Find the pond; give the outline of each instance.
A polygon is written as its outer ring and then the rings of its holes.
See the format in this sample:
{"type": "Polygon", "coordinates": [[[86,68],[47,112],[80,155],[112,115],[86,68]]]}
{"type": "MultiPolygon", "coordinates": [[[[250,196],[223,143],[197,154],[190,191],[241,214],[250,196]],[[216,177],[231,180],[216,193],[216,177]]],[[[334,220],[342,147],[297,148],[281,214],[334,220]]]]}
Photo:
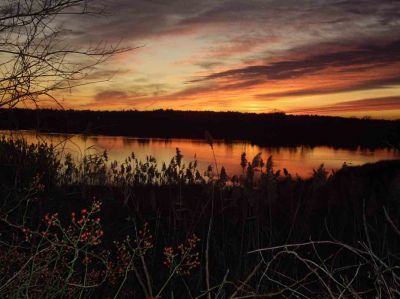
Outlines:
{"type": "Polygon", "coordinates": [[[200,171],[206,170],[207,166],[214,163],[213,149],[218,167],[224,166],[229,175],[242,173],[241,163],[241,154],[245,152],[249,161],[260,152],[264,161],[271,155],[274,163],[274,169],[281,169],[285,168],[293,175],[297,174],[302,177],[309,177],[322,163],[328,171],[335,170],[342,167],[344,163],[348,165],[359,165],[376,162],[380,160],[400,159],[400,152],[390,149],[378,149],[374,150],[362,149],[340,149],[323,146],[312,147],[308,146],[286,147],[263,147],[240,141],[231,142],[215,141],[212,148],[205,140],[183,139],[162,139],[152,138],[148,139],[118,136],[93,136],[37,133],[33,131],[19,131],[15,132],[5,131],[0,131],[0,135],[13,138],[24,137],[30,143],[45,142],[53,144],[62,154],[69,153],[76,159],[82,158],[84,154],[99,152],[106,150],[111,161],[116,160],[121,162],[133,152],[141,160],[145,160],[148,155],[156,158],[160,165],[164,162],[168,163],[175,154],[178,147],[184,156],[183,161],[187,163],[191,161],[197,160],[200,171]]]}

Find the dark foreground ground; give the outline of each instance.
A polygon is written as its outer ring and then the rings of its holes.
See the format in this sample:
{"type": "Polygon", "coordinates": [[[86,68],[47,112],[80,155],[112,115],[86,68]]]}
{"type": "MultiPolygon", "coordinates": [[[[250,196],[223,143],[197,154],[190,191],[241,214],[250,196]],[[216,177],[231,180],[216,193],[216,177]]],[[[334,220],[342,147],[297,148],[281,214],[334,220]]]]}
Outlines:
{"type": "Polygon", "coordinates": [[[55,150],[45,145],[28,145],[22,141],[2,140],[0,144],[0,184],[1,212],[0,237],[1,297],[71,298],[258,298],[397,298],[400,294],[400,161],[384,161],[357,167],[345,167],[334,173],[327,173],[323,167],[316,170],[312,178],[304,180],[273,168],[273,160],[262,161],[261,157],[242,157],[243,175],[233,177],[211,170],[203,175],[198,172],[195,165],[183,166],[179,151],[170,164],[159,168],[154,158],[141,162],[130,156],[122,165],[110,165],[105,154],[89,156],[81,161],[59,160],[55,150]]]}

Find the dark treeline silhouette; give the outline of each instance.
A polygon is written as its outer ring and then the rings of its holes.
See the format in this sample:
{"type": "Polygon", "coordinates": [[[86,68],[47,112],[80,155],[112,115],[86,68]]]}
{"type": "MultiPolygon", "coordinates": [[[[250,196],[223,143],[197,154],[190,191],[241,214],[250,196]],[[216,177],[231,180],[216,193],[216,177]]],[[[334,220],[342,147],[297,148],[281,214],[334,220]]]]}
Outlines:
{"type": "Polygon", "coordinates": [[[209,131],[215,139],[234,140],[245,140],[256,144],[273,146],[280,145],[290,146],[303,145],[325,145],[339,147],[355,148],[359,146],[373,148],[390,146],[397,143],[400,130],[400,121],[378,120],[320,116],[304,116],[286,115],[282,113],[261,114],[232,112],[203,112],[166,110],[146,111],[108,111],[104,112],[96,111],[55,110],[45,109],[38,110],[18,109],[0,110],[0,129],[12,129],[35,130],[46,132],[133,136],[138,137],[179,138],[204,138],[205,131],[209,131]]]}

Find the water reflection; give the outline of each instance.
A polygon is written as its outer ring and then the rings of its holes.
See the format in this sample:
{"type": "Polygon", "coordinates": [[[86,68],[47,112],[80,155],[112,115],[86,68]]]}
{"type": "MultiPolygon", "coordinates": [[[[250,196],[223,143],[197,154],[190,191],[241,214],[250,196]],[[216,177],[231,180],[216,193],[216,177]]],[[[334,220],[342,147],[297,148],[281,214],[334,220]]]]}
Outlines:
{"type": "MultiPolygon", "coordinates": [[[[26,138],[29,143],[35,143],[39,141],[53,144],[62,153],[70,153],[74,158],[79,159],[85,154],[108,150],[110,160],[122,161],[133,152],[140,160],[145,160],[146,156],[153,156],[160,162],[168,163],[175,154],[176,148],[179,148],[184,156],[184,161],[189,162],[197,159],[200,170],[205,170],[209,164],[214,163],[210,146],[203,140],[138,138],[107,136],[94,136],[51,134],[39,134],[29,131],[20,131],[16,132],[0,131],[0,135],[20,137],[26,138]]],[[[286,168],[291,173],[306,177],[312,173],[312,169],[324,163],[328,170],[338,169],[345,163],[349,165],[356,165],[388,159],[400,159],[400,153],[389,149],[381,149],[372,151],[364,149],[351,150],[321,146],[317,147],[300,146],[296,147],[278,147],[268,148],[241,142],[215,142],[214,147],[215,154],[219,166],[224,165],[229,175],[241,173],[240,159],[241,153],[246,152],[249,161],[257,154],[261,152],[264,159],[272,155],[276,170],[286,168]]]]}

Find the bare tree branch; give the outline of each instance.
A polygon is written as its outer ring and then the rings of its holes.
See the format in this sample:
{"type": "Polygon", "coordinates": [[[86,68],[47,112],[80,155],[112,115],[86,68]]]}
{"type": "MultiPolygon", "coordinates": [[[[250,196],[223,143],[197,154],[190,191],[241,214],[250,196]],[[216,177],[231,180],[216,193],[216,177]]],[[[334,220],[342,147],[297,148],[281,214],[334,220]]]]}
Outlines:
{"type": "Polygon", "coordinates": [[[0,55],[1,59],[0,66],[0,108],[11,108],[23,103],[24,104],[30,103],[36,106],[45,99],[51,100],[58,104],[55,93],[66,89],[70,89],[83,84],[89,84],[94,82],[81,81],[86,79],[93,68],[116,54],[131,50],[127,48],[123,48],[118,45],[110,45],[106,43],[102,43],[82,49],[71,45],[63,36],[64,31],[57,25],[59,17],[65,15],[83,15],[94,14],[101,16],[104,12],[101,7],[93,8],[89,5],[92,1],[84,0],[4,0],[0,5],[0,55]]]}

